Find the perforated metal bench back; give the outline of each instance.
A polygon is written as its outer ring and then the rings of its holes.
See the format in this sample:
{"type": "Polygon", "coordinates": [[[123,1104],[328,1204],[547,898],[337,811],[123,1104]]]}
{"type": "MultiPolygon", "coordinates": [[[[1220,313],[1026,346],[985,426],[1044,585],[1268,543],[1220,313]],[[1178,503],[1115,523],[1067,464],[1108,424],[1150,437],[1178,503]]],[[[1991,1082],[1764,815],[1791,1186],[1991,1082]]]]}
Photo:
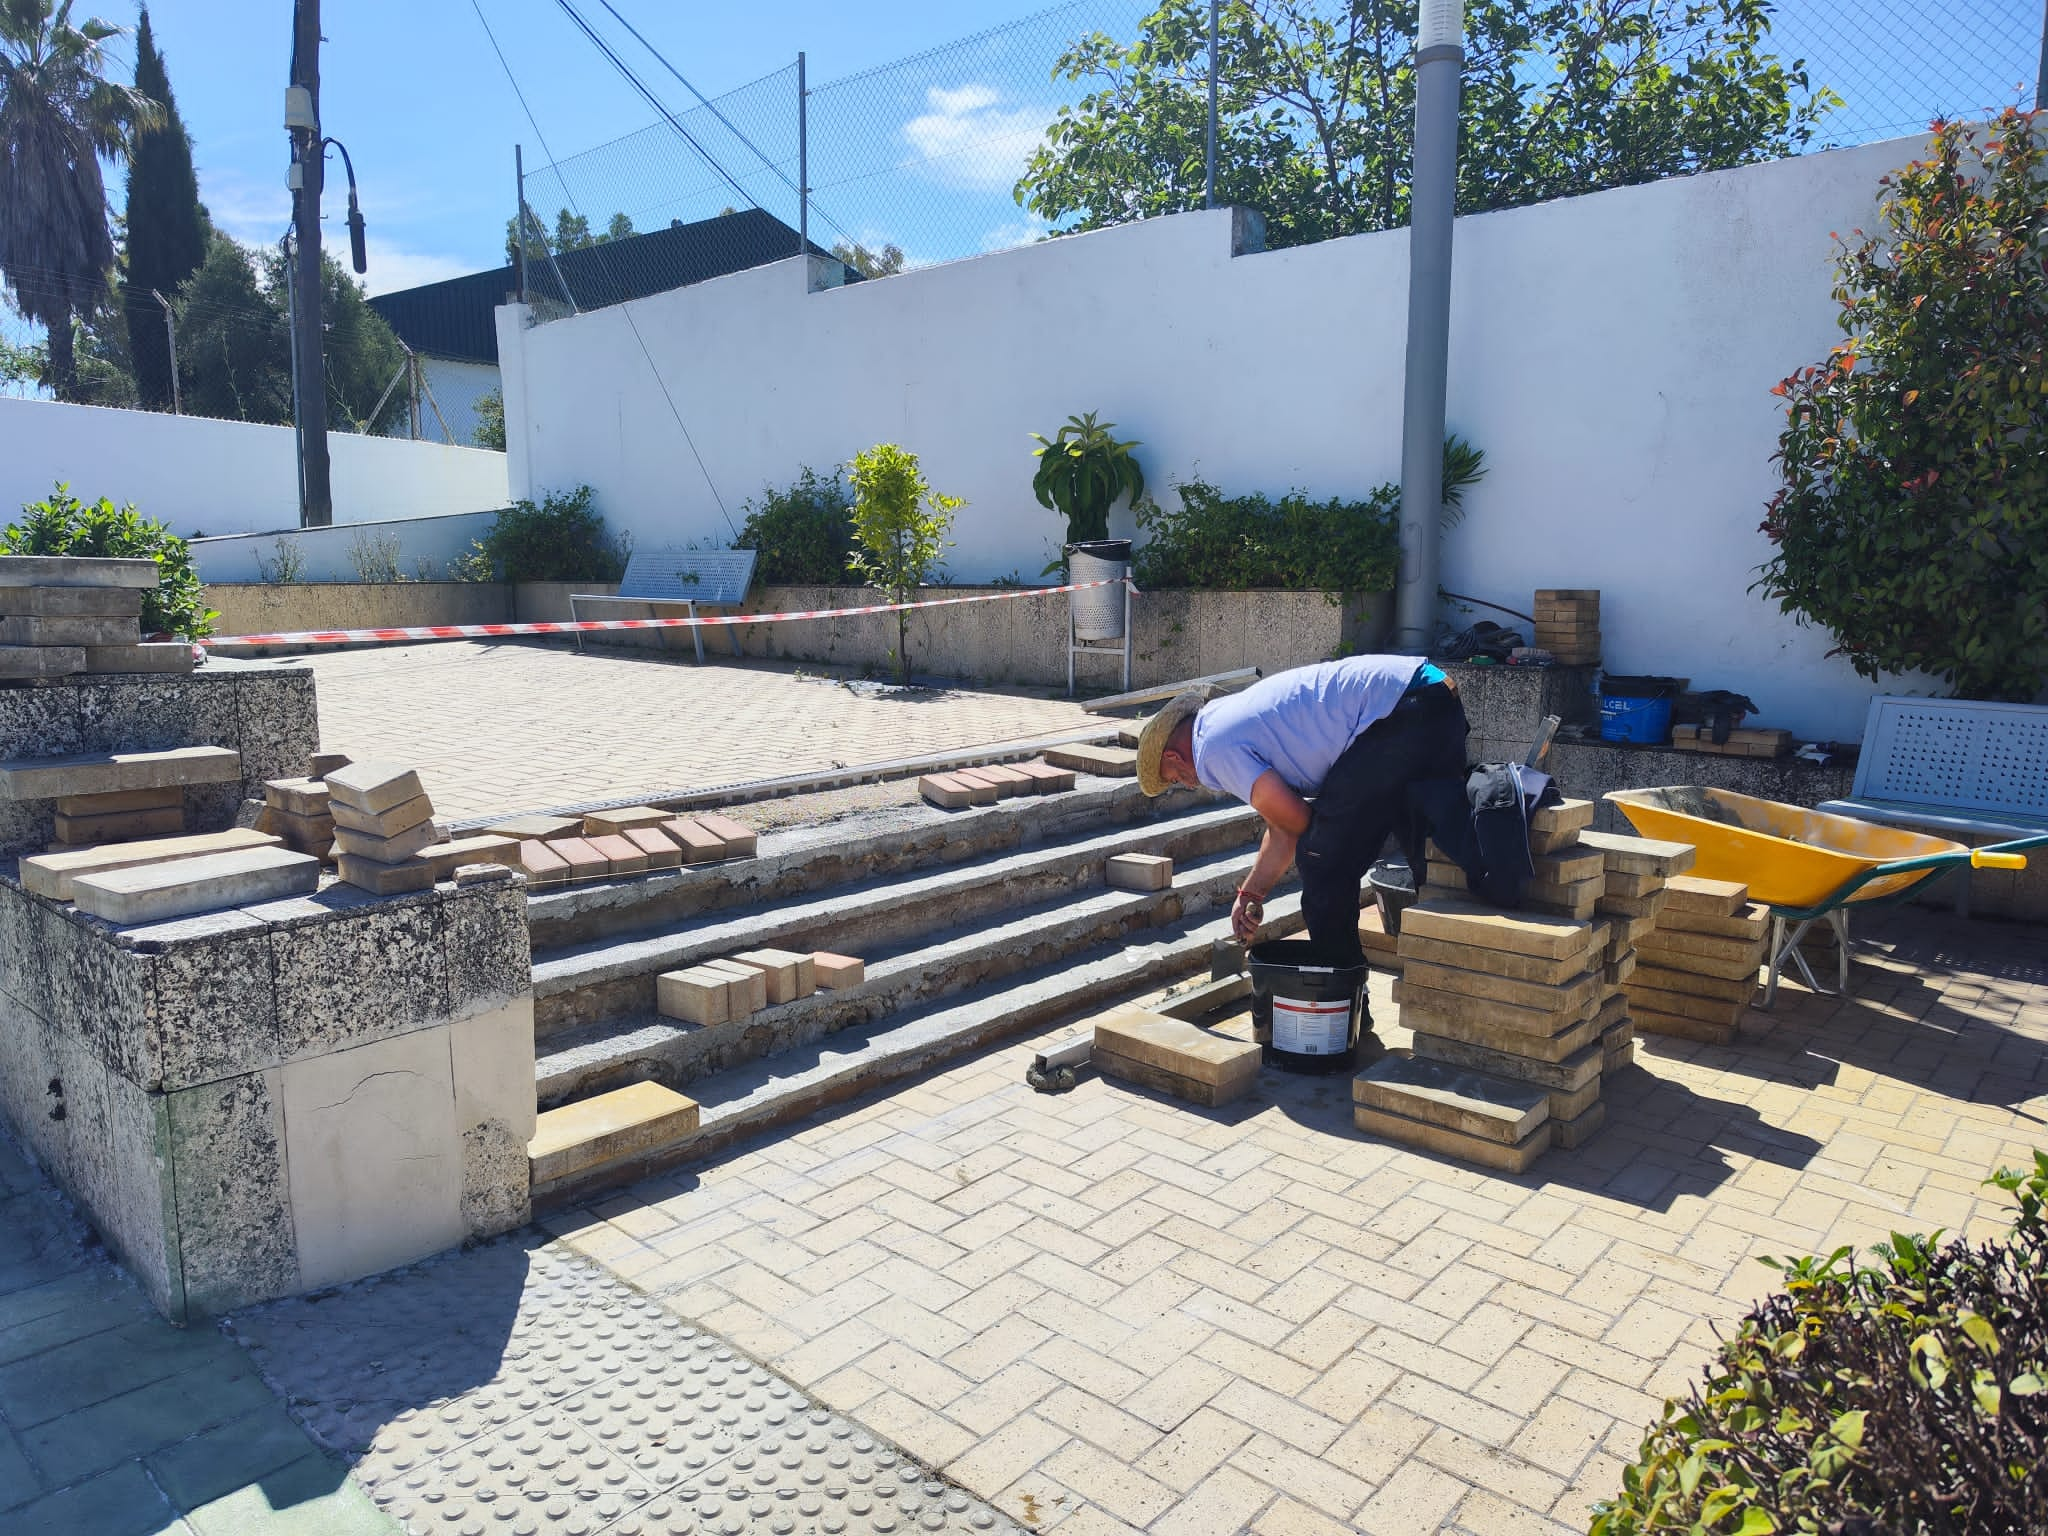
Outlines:
{"type": "Polygon", "coordinates": [[[689,600],[708,605],[740,605],[746,597],[757,555],[756,550],[695,550],[676,547],[660,547],[633,552],[616,595],[622,599],[655,600],[689,600]]]}
{"type": "Polygon", "coordinates": [[[2048,707],[1984,702],[1881,696],[1872,701],[1852,796],[1857,800],[1906,802],[1961,811],[2048,816],[2048,707]]]}

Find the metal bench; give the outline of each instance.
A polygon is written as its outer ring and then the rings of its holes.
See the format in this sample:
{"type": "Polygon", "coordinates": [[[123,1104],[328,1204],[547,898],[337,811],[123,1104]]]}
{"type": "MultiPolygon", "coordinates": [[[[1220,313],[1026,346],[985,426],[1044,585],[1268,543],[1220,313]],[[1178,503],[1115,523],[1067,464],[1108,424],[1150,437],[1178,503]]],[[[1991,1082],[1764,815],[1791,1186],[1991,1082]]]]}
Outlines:
{"type": "MultiPolygon", "coordinates": [[[[635,551],[630,557],[616,594],[570,594],[572,619],[581,619],[581,604],[628,603],[651,606],[672,605],[684,608],[688,617],[697,617],[699,608],[738,608],[743,604],[751,583],[758,551],[750,549],[704,550],[671,546],[635,551]]],[[[697,661],[704,661],[703,629],[691,628],[697,661]]],[[[743,655],[735,626],[726,626],[734,655],[743,655]]]]}
{"type": "MultiPolygon", "coordinates": [[[[1965,843],[2001,842],[2048,832],[2048,706],[1879,695],[1871,702],[1851,797],[1819,805],[1821,811],[1924,830],[1965,843]]],[[[1963,880],[1957,910],[1967,912],[1968,879],[1963,880]]]]}

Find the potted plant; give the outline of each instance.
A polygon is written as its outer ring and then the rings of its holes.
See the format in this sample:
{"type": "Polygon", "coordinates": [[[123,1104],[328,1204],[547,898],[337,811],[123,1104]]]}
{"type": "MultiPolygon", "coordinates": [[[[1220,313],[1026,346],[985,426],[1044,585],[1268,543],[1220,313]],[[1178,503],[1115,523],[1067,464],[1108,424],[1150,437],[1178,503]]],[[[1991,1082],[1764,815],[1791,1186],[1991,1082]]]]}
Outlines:
{"type": "MultiPolygon", "coordinates": [[[[1140,445],[1135,441],[1119,442],[1112,437],[1113,423],[1098,423],[1094,412],[1069,418],[1052,439],[1033,432],[1039,463],[1032,482],[1037,502],[1067,519],[1067,536],[1064,551],[1070,581],[1114,581],[1127,575],[1131,556],[1131,540],[1109,538],[1108,517],[1112,507],[1127,495],[1134,505],[1144,494],[1144,476],[1131,450],[1140,445]]],[[[1123,637],[1125,596],[1117,586],[1102,586],[1071,595],[1075,638],[1083,640],[1111,640],[1123,637]]]]}

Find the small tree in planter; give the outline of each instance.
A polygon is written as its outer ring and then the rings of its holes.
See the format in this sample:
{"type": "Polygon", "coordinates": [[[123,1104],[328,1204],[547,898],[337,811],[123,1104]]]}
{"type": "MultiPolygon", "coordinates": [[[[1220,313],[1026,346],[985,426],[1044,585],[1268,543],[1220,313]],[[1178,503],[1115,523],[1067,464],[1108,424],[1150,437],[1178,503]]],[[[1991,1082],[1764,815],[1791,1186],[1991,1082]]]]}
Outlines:
{"type": "MultiPolygon", "coordinates": [[[[860,574],[891,603],[910,603],[938,564],[955,511],[965,503],[961,498],[934,494],[921,472],[916,455],[896,445],[883,443],[854,457],[847,473],[855,495],[852,513],[855,548],[847,567],[860,574]]],[[[896,659],[900,681],[911,678],[907,636],[908,612],[898,610],[896,659]]]]}
{"type": "MultiPolygon", "coordinates": [[[[1051,440],[1036,432],[1029,435],[1042,446],[1033,451],[1039,462],[1031,487],[1040,505],[1066,518],[1068,545],[1100,541],[1108,538],[1108,513],[1121,496],[1128,494],[1134,507],[1145,492],[1144,474],[1130,451],[1141,444],[1135,441],[1118,442],[1111,434],[1115,423],[1098,423],[1093,412],[1070,418],[1051,440]]],[[[1047,566],[1047,574],[1060,569],[1059,561],[1047,566]]]]}
{"type": "Polygon", "coordinates": [[[1983,135],[1963,124],[1937,124],[1930,155],[1885,178],[1880,233],[1857,232],[1838,257],[1836,289],[1845,341],[1822,363],[1802,369],[1774,388],[1789,404],[1778,452],[1784,478],[1761,527],[1777,548],[1756,585],[1782,608],[1825,628],[1860,674],[1931,671],[1968,698],[2031,700],[2048,668],[2048,377],[2043,374],[2043,338],[2048,331],[2048,114],[2007,111],[1983,135]]]}

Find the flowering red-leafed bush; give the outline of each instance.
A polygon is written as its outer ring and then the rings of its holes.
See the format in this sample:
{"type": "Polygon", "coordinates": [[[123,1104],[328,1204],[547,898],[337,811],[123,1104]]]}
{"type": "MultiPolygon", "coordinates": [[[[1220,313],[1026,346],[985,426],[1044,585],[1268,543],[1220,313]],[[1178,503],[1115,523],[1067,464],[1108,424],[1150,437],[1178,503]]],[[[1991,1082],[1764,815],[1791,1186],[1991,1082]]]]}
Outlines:
{"type": "Polygon", "coordinates": [[[1929,155],[1885,178],[1876,232],[1855,231],[1841,247],[1834,292],[1846,338],[1823,363],[1798,370],[1773,390],[1787,400],[1787,420],[1777,455],[1784,476],[1761,528],[1777,547],[1757,585],[1783,609],[1828,629],[1841,653],[1865,676],[1919,670],[1937,675],[1965,697],[2030,700],[2048,678],[2048,233],[2048,113],[2009,110],[1985,128],[1936,123],[1929,155]]]}

